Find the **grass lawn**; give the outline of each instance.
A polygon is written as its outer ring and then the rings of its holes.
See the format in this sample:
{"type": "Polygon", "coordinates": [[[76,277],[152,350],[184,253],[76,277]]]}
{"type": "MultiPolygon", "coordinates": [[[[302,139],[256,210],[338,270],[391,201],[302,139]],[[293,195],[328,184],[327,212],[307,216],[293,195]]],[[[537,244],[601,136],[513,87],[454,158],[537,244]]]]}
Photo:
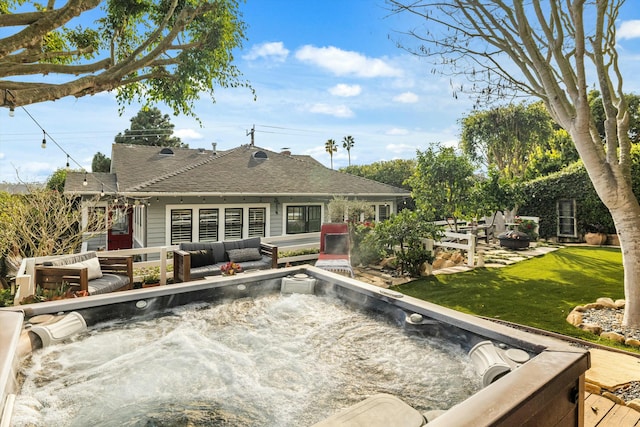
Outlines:
{"type": "Polygon", "coordinates": [[[503,268],[481,268],[466,272],[447,275],[428,276],[394,288],[403,293],[466,313],[509,321],[628,350],[630,347],[615,344],[578,329],[566,322],[566,317],[575,306],[593,302],[600,297],[609,297],[615,300],[624,298],[622,259],[620,249],[597,247],[566,247],[542,256],[519,262],[503,268]]]}

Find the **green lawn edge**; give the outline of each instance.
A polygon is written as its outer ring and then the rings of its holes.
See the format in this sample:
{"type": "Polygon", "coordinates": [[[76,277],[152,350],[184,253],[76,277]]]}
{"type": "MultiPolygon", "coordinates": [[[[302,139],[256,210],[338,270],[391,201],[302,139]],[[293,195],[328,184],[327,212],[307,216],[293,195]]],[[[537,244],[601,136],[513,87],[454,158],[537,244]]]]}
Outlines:
{"type": "Polygon", "coordinates": [[[571,246],[501,268],[478,268],[465,272],[424,277],[392,288],[405,294],[466,313],[517,323],[608,346],[639,353],[638,349],[603,339],[574,327],[565,320],[575,306],[594,302],[601,297],[609,297],[613,299],[624,299],[624,282],[621,250],[617,248],[603,247],[571,246]]]}

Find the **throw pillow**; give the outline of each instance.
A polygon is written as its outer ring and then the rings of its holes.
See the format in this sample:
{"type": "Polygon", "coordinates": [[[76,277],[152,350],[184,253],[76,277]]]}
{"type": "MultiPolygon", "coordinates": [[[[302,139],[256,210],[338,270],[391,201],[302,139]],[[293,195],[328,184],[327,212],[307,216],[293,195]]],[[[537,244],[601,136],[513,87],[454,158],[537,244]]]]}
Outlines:
{"type": "Polygon", "coordinates": [[[88,280],[91,280],[100,278],[103,276],[98,258],[94,257],[87,260],[62,266],[60,267],[78,268],[82,268],[86,267],[88,270],[87,275],[88,273],[88,280]]]}
{"type": "Polygon", "coordinates": [[[214,264],[213,255],[211,251],[204,249],[200,249],[202,250],[188,251],[191,257],[191,262],[190,264],[192,268],[201,267],[214,264]]]}
{"type": "Polygon", "coordinates": [[[262,259],[262,256],[258,248],[247,248],[243,249],[234,249],[227,251],[227,253],[231,262],[239,262],[254,261],[262,259]]]}

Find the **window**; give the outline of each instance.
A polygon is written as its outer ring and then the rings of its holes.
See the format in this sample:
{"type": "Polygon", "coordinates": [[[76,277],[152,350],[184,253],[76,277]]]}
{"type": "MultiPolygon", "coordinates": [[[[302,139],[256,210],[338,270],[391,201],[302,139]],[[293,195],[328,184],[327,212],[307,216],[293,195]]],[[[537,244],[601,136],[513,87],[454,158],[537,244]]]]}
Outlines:
{"type": "Polygon", "coordinates": [[[199,242],[213,242],[218,241],[219,213],[219,209],[199,209],[199,242]]]}
{"type": "Polygon", "coordinates": [[[577,237],[576,229],[575,206],[575,200],[570,200],[566,199],[564,200],[559,200],[557,204],[558,226],[557,235],[563,237],[577,237]]]}
{"type": "Polygon", "coordinates": [[[265,228],[266,208],[249,208],[248,215],[249,213],[249,224],[248,237],[265,237],[265,228]]]}
{"type": "Polygon", "coordinates": [[[312,206],[287,206],[287,215],[286,234],[294,234],[316,232],[320,232],[321,220],[321,206],[317,205],[312,206]]]}
{"type": "Polygon", "coordinates": [[[188,242],[192,241],[192,211],[189,209],[176,209],[171,211],[171,244],[176,244],[182,242],[188,242]]]}
{"type": "Polygon", "coordinates": [[[225,223],[224,240],[235,240],[242,239],[243,219],[243,208],[226,208],[225,211],[225,223]]]}
{"type": "Polygon", "coordinates": [[[384,205],[379,205],[379,212],[378,221],[384,221],[390,218],[390,205],[386,204],[384,205]]]}

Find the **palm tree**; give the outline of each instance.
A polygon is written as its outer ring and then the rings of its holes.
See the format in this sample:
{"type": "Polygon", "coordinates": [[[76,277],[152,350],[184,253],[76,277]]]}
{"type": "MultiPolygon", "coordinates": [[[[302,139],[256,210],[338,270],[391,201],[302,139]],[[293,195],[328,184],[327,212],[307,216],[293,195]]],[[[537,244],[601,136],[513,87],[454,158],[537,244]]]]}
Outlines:
{"type": "Polygon", "coordinates": [[[331,169],[333,169],[333,153],[337,152],[338,147],[337,146],[336,141],[332,139],[329,139],[325,144],[325,151],[329,153],[331,160],[331,169]]]}
{"type": "Polygon", "coordinates": [[[355,141],[353,137],[349,135],[343,138],[343,148],[347,149],[348,155],[348,162],[349,166],[351,166],[350,155],[350,151],[353,147],[355,143],[355,141]]]}

